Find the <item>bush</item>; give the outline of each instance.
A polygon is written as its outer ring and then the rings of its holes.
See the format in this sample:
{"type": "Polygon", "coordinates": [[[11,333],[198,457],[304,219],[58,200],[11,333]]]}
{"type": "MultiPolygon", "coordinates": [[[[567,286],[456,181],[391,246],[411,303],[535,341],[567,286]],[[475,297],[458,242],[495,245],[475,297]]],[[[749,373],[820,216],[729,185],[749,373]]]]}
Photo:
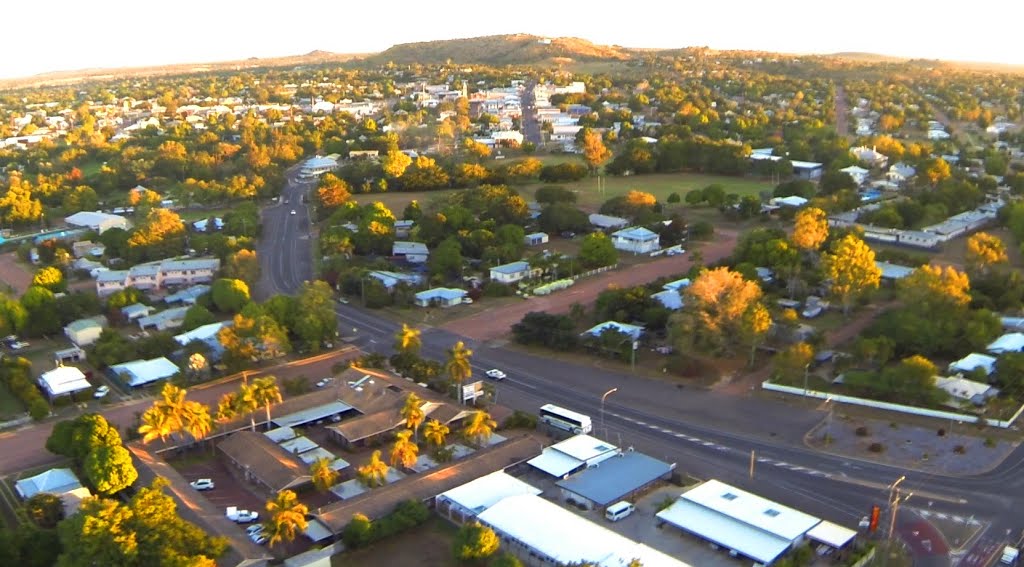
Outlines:
{"type": "Polygon", "coordinates": [[[681,202],[681,198],[679,194],[680,193],[674,192],[667,197],[667,202],[671,204],[679,203],[681,202]]]}
{"type": "Polygon", "coordinates": [[[937,435],[940,437],[944,437],[946,434],[946,430],[943,428],[939,428],[937,431],[937,435]]]}
{"type": "Polygon", "coordinates": [[[533,414],[519,410],[515,410],[513,414],[506,419],[502,425],[502,429],[524,428],[525,429],[536,429],[538,421],[537,416],[533,414]]]}
{"type": "Polygon", "coordinates": [[[356,361],[355,366],[363,368],[380,369],[384,368],[387,358],[386,356],[380,353],[367,353],[362,356],[356,361]]]}
{"type": "Polygon", "coordinates": [[[306,393],[310,390],[309,384],[305,376],[301,376],[293,378],[286,378],[281,381],[285,392],[290,396],[300,395],[306,393]]]}
{"type": "Polygon", "coordinates": [[[712,224],[706,221],[698,221],[691,224],[689,228],[689,236],[691,239],[700,240],[710,239],[714,233],[714,228],[712,224]]]}
{"type": "Polygon", "coordinates": [[[963,444],[959,444],[954,447],[953,451],[955,454],[959,454],[961,455],[966,453],[966,448],[963,444]]]}
{"type": "Polygon", "coordinates": [[[365,515],[357,513],[343,530],[342,535],[343,542],[350,548],[354,549],[366,546],[382,539],[386,538],[424,523],[430,516],[430,512],[422,502],[410,500],[399,504],[392,513],[376,521],[370,521],[365,515]]]}
{"type": "Polygon", "coordinates": [[[489,297],[507,297],[515,294],[515,289],[508,285],[497,282],[491,281],[483,285],[483,295],[489,297]]]}
{"type": "Polygon", "coordinates": [[[542,182],[550,183],[578,181],[587,176],[588,172],[587,168],[583,164],[563,163],[561,164],[544,166],[541,170],[539,178],[542,182]]]}
{"type": "Polygon", "coordinates": [[[866,437],[870,435],[870,432],[867,426],[860,426],[855,429],[855,434],[860,437],[866,437]]]}
{"type": "Polygon", "coordinates": [[[868,450],[873,453],[882,453],[885,451],[885,447],[882,443],[878,442],[874,442],[869,445],[868,450]]]}
{"type": "Polygon", "coordinates": [[[994,438],[990,437],[986,437],[984,441],[984,446],[990,448],[994,448],[997,444],[996,440],[994,438]]]}

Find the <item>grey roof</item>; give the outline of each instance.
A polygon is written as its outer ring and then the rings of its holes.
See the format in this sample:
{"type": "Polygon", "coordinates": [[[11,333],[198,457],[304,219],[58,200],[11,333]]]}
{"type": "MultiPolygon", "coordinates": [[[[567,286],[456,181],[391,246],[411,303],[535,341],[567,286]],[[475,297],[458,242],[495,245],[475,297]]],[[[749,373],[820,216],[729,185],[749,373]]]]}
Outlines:
{"type": "Polygon", "coordinates": [[[334,400],[327,403],[288,414],[279,416],[272,416],[273,423],[279,427],[285,427],[298,426],[352,410],[352,406],[341,401],[334,400]]]}
{"type": "Polygon", "coordinates": [[[394,255],[419,254],[430,254],[426,244],[420,242],[400,241],[394,241],[392,253],[394,255]]]}
{"type": "Polygon", "coordinates": [[[203,259],[173,260],[165,260],[159,266],[161,270],[165,272],[169,271],[188,270],[218,270],[220,267],[220,260],[216,258],[207,258],[203,259]]]}
{"type": "Polygon", "coordinates": [[[142,265],[137,265],[130,268],[129,272],[133,277],[146,276],[157,276],[160,272],[160,264],[140,264],[142,265]]]}
{"type": "Polygon", "coordinates": [[[102,271],[97,274],[96,281],[99,283],[118,282],[123,283],[128,276],[129,272],[126,270],[110,270],[106,271],[102,271]]]}
{"type": "Polygon", "coordinates": [[[596,503],[601,506],[605,506],[647,485],[672,471],[674,466],[643,454],[635,452],[624,452],[619,455],[600,462],[598,466],[586,469],[582,472],[568,479],[559,481],[557,485],[596,503]]]}
{"type": "Polygon", "coordinates": [[[72,332],[80,332],[84,330],[97,327],[104,328],[107,324],[107,320],[105,316],[95,316],[97,317],[87,318],[76,320],[68,324],[65,329],[72,332]]]}
{"type": "Polygon", "coordinates": [[[524,261],[517,261],[506,264],[493,267],[489,270],[493,272],[512,275],[531,270],[528,262],[524,261]]]}

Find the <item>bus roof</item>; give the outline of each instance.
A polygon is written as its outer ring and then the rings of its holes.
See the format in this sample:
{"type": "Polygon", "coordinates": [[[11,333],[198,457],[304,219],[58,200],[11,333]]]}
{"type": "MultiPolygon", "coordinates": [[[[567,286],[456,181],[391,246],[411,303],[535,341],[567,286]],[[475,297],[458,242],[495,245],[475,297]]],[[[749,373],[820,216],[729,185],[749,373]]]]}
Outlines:
{"type": "Polygon", "coordinates": [[[547,411],[553,413],[562,415],[568,418],[574,419],[582,423],[590,422],[590,417],[586,415],[551,404],[546,404],[540,408],[543,411],[547,411]]]}

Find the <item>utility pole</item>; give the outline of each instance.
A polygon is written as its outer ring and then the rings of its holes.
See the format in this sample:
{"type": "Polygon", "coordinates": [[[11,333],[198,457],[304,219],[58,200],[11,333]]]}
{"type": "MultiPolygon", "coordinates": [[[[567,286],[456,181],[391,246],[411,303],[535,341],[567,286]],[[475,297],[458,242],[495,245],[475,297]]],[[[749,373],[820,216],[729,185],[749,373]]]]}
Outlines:
{"type": "Polygon", "coordinates": [[[890,508],[890,525],[888,530],[885,557],[885,565],[888,565],[890,553],[895,527],[896,520],[900,503],[909,499],[914,493],[910,493],[901,500],[899,486],[907,477],[902,476],[890,486],[889,502],[890,508]]]}
{"type": "Polygon", "coordinates": [[[749,470],[749,475],[751,480],[755,479],[754,478],[755,456],[755,451],[751,450],[749,470]]]}
{"type": "Polygon", "coordinates": [[[607,431],[605,425],[605,401],[608,396],[618,391],[617,386],[609,390],[602,395],[600,409],[601,429],[605,431],[605,437],[607,437],[607,431]]]}

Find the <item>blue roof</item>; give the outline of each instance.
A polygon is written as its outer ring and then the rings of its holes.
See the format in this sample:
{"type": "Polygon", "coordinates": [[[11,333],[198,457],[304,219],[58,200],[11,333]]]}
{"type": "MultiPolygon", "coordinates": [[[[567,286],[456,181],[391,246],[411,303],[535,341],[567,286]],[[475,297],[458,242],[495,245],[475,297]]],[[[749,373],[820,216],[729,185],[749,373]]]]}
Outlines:
{"type": "Polygon", "coordinates": [[[597,325],[586,331],[582,334],[588,334],[596,337],[601,335],[604,331],[609,329],[617,331],[630,336],[633,340],[637,340],[645,329],[641,326],[620,323],[615,321],[608,321],[597,325]]]}
{"type": "Polygon", "coordinates": [[[659,302],[665,307],[672,310],[677,310],[683,308],[683,300],[678,290],[672,289],[667,289],[652,295],[652,298],[659,302]]]}
{"type": "Polygon", "coordinates": [[[667,283],[663,285],[663,289],[668,290],[673,290],[677,291],[690,286],[692,282],[691,282],[690,278],[684,278],[667,283]]]}
{"type": "Polygon", "coordinates": [[[631,227],[633,228],[623,229],[613,233],[613,237],[624,238],[643,241],[658,239],[658,234],[644,227],[631,227]]]}
{"type": "Polygon", "coordinates": [[[445,288],[433,288],[433,289],[422,291],[415,294],[416,299],[421,300],[443,299],[445,300],[460,299],[466,296],[467,292],[461,289],[445,288]]]}
{"type": "Polygon", "coordinates": [[[634,452],[626,452],[600,462],[599,466],[587,469],[576,475],[556,483],[560,487],[579,495],[601,506],[605,506],[623,498],[673,471],[673,466],[649,456],[634,452]]]}
{"type": "Polygon", "coordinates": [[[515,274],[530,270],[529,262],[523,261],[517,261],[502,265],[493,267],[492,266],[491,271],[506,274],[515,274]]]}

